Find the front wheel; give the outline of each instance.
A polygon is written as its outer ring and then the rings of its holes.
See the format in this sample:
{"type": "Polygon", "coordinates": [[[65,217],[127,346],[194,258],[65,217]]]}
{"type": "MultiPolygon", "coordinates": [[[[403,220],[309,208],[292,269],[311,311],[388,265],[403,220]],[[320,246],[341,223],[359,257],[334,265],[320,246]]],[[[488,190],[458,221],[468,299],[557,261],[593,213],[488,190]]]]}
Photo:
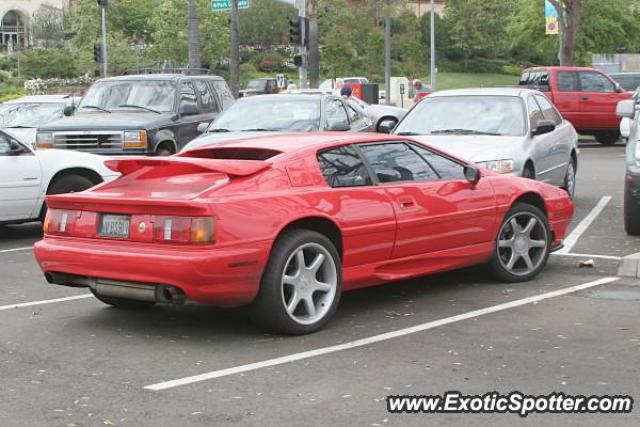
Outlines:
{"type": "Polygon", "coordinates": [[[576,182],[575,183],[576,175],[575,160],[572,158],[569,162],[564,180],[563,187],[568,194],[571,199],[573,199],[575,194],[575,190],[576,182]]]}
{"type": "Polygon", "coordinates": [[[624,224],[625,230],[627,234],[635,236],[640,235],[640,207],[638,204],[637,200],[635,200],[628,185],[625,186],[624,207],[624,224]]]}
{"type": "Polygon", "coordinates": [[[322,234],[309,230],[293,230],[279,238],[273,249],[262,278],[260,291],[251,308],[252,316],[258,326],[281,333],[298,335],[313,332],[323,327],[335,313],[340,299],[342,288],[342,268],[340,258],[336,249],[332,242],[322,234]]]}
{"type": "Polygon", "coordinates": [[[501,279],[510,282],[521,282],[529,280],[536,276],[546,266],[551,246],[551,232],[546,217],[542,211],[536,207],[525,203],[517,203],[510,210],[505,217],[499,231],[490,265],[495,274],[501,279]]]}

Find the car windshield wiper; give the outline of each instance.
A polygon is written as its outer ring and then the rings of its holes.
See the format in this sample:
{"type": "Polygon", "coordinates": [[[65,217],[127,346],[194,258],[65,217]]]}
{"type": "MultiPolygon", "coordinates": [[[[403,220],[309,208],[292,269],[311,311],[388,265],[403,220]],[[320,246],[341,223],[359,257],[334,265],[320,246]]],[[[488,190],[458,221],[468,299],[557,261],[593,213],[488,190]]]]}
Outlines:
{"type": "Polygon", "coordinates": [[[10,126],[3,126],[1,127],[8,128],[33,128],[37,126],[18,125],[12,125],[10,126]]]}
{"type": "Polygon", "coordinates": [[[477,130],[469,129],[439,129],[430,132],[430,134],[452,134],[475,135],[487,135],[498,136],[501,134],[497,133],[487,132],[477,130]]]}
{"type": "Polygon", "coordinates": [[[129,104],[122,104],[117,107],[127,107],[143,109],[148,111],[153,112],[157,114],[161,114],[161,112],[157,110],[147,107],[139,105],[129,104]]]}
{"type": "Polygon", "coordinates": [[[100,110],[106,112],[111,113],[111,111],[107,109],[103,108],[99,106],[91,105],[84,105],[80,107],[83,108],[87,108],[100,110]]]}
{"type": "Polygon", "coordinates": [[[209,128],[207,132],[230,132],[230,130],[229,129],[219,128],[211,128],[210,130],[209,128]]]}
{"type": "Polygon", "coordinates": [[[399,132],[395,134],[397,135],[414,136],[418,135],[422,135],[421,133],[409,131],[402,131],[404,132],[399,132]]]}
{"type": "Polygon", "coordinates": [[[257,128],[250,128],[248,129],[244,129],[241,131],[246,132],[258,132],[271,131],[275,131],[276,129],[257,128]]]}

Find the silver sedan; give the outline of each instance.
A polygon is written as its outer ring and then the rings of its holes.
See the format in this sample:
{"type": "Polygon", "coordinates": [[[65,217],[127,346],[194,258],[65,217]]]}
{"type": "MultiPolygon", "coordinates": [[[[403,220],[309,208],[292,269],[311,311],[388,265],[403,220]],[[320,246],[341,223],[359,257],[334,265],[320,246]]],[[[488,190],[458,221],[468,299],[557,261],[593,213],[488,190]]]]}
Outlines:
{"type": "Polygon", "coordinates": [[[415,106],[392,132],[398,135],[414,135],[425,142],[444,151],[469,160],[498,173],[515,175],[540,180],[564,188],[573,197],[575,190],[575,179],[578,163],[577,133],[571,124],[564,119],[548,99],[539,91],[516,88],[482,88],[444,91],[433,93],[415,106]]]}

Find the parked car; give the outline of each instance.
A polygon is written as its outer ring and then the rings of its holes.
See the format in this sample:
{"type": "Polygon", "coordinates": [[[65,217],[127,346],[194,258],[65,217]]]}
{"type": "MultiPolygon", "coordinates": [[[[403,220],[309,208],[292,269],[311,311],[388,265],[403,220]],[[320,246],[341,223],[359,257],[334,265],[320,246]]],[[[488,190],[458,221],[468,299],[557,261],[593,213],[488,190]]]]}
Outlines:
{"type": "Polygon", "coordinates": [[[46,210],[44,202],[45,195],[82,191],[104,181],[108,181],[120,175],[104,166],[105,158],[87,153],[64,152],[60,150],[33,150],[30,144],[24,143],[0,129],[0,224],[29,222],[41,220],[46,210]]]}
{"type": "Polygon", "coordinates": [[[521,88],[484,88],[451,90],[435,92],[416,105],[397,126],[393,133],[397,135],[415,135],[419,140],[442,150],[473,161],[498,173],[515,175],[539,180],[564,188],[572,198],[575,192],[575,176],[578,165],[577,135],[572,125],[566,121],[548,99],[539,91],[521,88]]]}
{"type": "Polygon", "coordinates": [[[575,128],[580,134],[593,135],[597,141],[603,144],[613,144],[619,140],[619,127],[620,119],[616,115],[616,105],[621,100],[628,99],[632,96],[609,76],[597,69],[586,67],[537,67],[524,70],[521,75],[519,85],[543,91],[554,104],[566,120],[572,123],[575,128]]]}
{"type": "Polygon", "coordinates": [[[367,113],[373,124],[375,131],[380,132],[387,131],[394,128],[407,113],[407,109],[396,107],[391,105],[377,104],[370,104],[352,95],[349,100],[356,103],[367,113]]]}
{"type": "Polygon", "coordinates": [[[259,326],[290,334],[310,333],[324,326],[335,313],[342,291],[355,289],[475,264],[487,264],[504,281],[519,282],[533,278],[544,268],[550,251],[560,247],[575,208],[565,191],[540,182],[495,174],[406,137],[375,134],[297,133],[242,140],[193,150],[165,159],[118,159],[107,164],[124,176],[90,191],[46,198],[50,208],[44,227],[46,236],[35,245],[35,256],[48,281],[60,285],[88,287],[100,301],[118,307],[134,307],[162,302],[181,303],[186,300],[226,306],[250,304],[252,315],[259,326]]]}
{"type": "Polygon", "coordinates": [[[208,75],[156,74],[128,75],[102,79],[93,84],[84,97],[74,116],[52,122],[38,128],[37,139],[37,148],[56,148],[103,154],[149,154],[164,156],[175,153],[199,134],[197,127],[200,122],[212,120],[222,111],[230,106],[234,100],[225,81],[221,77],[208,75]]]}
{"type": "Polygon", "coordinates": [[[266,94],[271,94],[278,93],[278,87],[276,78],[260,78],[256,79],[250,80],[247,86],[244,90],[240,91],[241,96],[244,97],[255,95],[266,94]]]}
{"type": "Polygon", "coordinates": [[[302,92],[274,95],[261,95],[245,98],[241,98],[231,107],[210,124],[204,122],[200,128],[203,134],[186,145],[185,150],[233,139],[267,135],[271,133],[296,131],[301,132],[326,131],[372,131],[373,127],[367,113],[356,104],[342,99],[338,96],[319,92],[302,92]]]}
{"type": "Polygon", "coordinates": [[[82,98],[69,95],[34,95],[21,97],[17,99],[4,102],[0,107],[0,127],[10,134],[24,142],[30,144],[35,147],[37,127],[63,117],[66,109],[68,115],[71,115],[82,98]]]}
{"type": "Polygon", "coordinates": [[[640,235],[640,136],[639,121],[640,117],[638,99],[632,99],[619,102],[617,108],[617,114],[622,117],[629,120],[629,128],[628,141],[626,147],[625,178],[624,199],[624,221],[625,231],[630,235],[640,235]]]}
{"type": "Polygon", "coordinates": [[[640,72],[613,72],[608,75],[617,82],[625,91],[630,92],[634,92],[640,85],[640,72]]]}
{"type": "Polygon", "coordinates": [[[370,83],[366,77],[343,77],[341,78],[326,79],[319,85],[319,89],[326,91],[338,90],[345,84],[365,84],[370,83]]]}

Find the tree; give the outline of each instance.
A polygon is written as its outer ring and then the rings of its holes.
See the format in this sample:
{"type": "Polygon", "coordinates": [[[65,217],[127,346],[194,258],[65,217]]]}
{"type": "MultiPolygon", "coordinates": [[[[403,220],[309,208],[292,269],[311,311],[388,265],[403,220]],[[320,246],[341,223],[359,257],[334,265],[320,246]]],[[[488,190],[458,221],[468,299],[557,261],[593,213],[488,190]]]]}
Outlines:
{"type": "Polygon", "coordinates": [[[560,65],[573,65],[574,61],[574,56],[576,44],[576,39],[581,17],[581,12],[583,5],[583,0],[550,0],[558,13],[560,34],[562,39],[560,53],[560,65]]]}
{"type": "Polygon", "coordinates": [[[287,44],[289,37],[289,20],[297,15],[296,9],[291,5],[278,2],[274,0],[251,0],[251,8],[239,11],[239,23],[240,43],[243,45],[258,45],[267,48],[277,45],[287,44]]]}
{"type": "Polygon", "coordinates": [[[56,77],[60,78],[69,77],[76,77],[77,71],[73,55],[65,49],[51,48],[44,48],[40,49],[23,51],[21,58],[21,65],[22,73],[25,77],[32,78],[41,78],[43,79],[56,77]]]}
{"type": "Polygon", "coordinates": [[[188,0],[189,17],[188,28],[188,41],[189,63],[189,68],[201,68],[200,51],[200,40],[198,14],[196,0],[188,0]]]}
{"type": "Polygon", "coordinates": [[[31,27],[32,36],[36,44],[46,47],[57,47],[62,45],[64,40],[64,16],[63,11],[55,8],[45,6],[41,6],[32,16],[31,27]]]}

